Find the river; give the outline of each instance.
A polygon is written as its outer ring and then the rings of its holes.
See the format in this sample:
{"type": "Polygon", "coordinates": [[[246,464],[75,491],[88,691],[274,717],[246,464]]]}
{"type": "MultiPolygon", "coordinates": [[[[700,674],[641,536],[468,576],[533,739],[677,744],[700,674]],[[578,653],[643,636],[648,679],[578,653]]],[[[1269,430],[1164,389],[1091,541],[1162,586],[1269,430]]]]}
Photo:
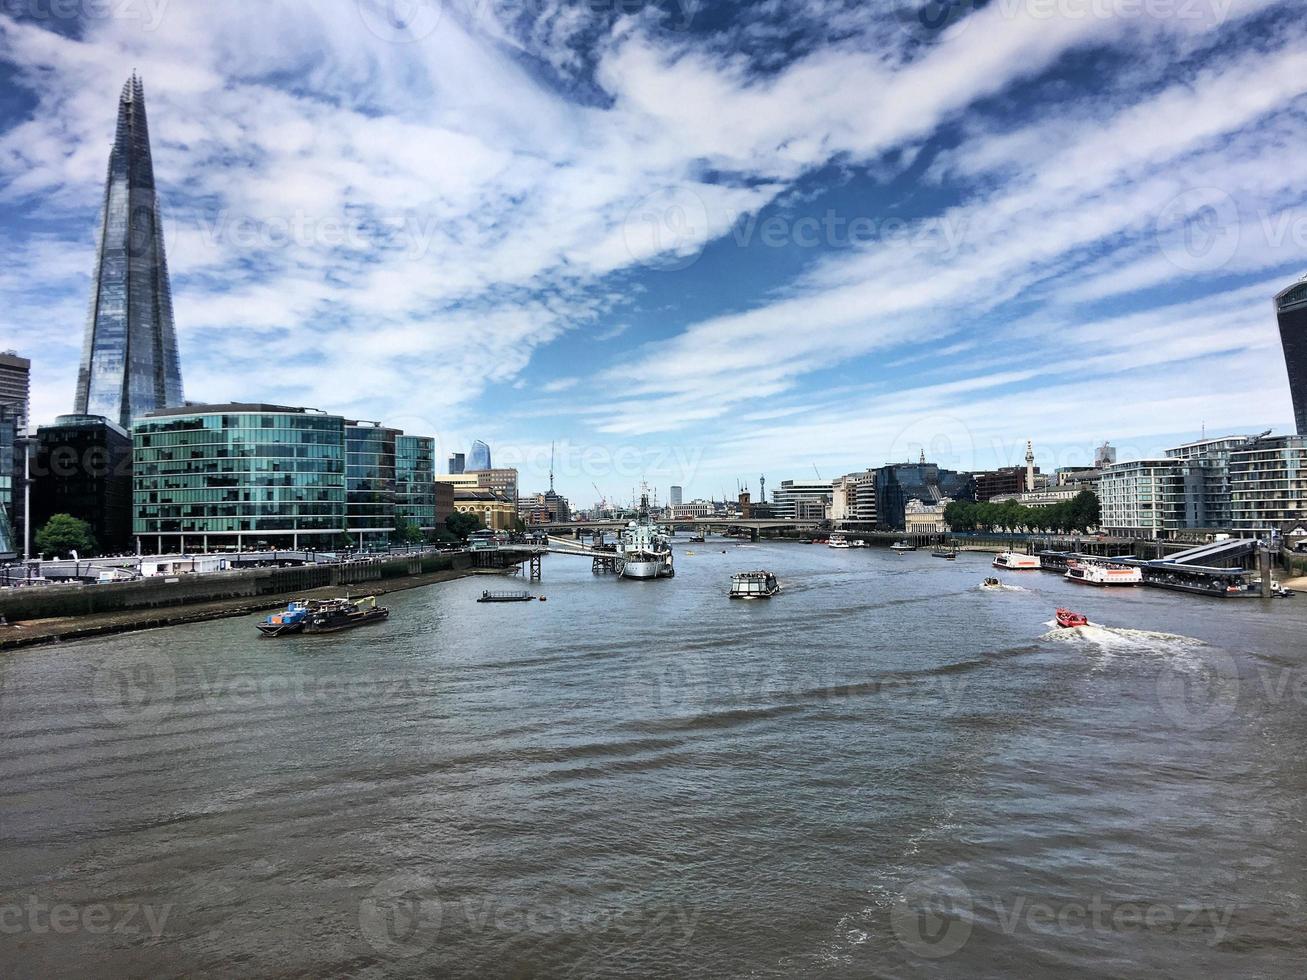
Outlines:
{"type": "Polygon", "coordinates": [[[487,606],[472,600],[501,579],[472,578],[386,596],[390,621],[339,635],[262,640],[247,617],[0,654],[0,973],[7,977],[175,975],[809,977],[1299,977],[1307,958],[1307,669],[1307,600],[1212,600],[1150,589],[1094,590],[1043,572],[998,573],[1012,588],[981,591],[989,556],[965,553],[953,564],[919,553],[680,539],[675,580],[629,582],[593,575],[583,559],[548,556],[538,602],[487,606]],[[767,567],[784,588],[772,601],[732,602],[725,595],[730,571],[767,567]],[[1072,605],[1103,626],[1064,632],[1050,626],[1055,606],[1072,605]]]}

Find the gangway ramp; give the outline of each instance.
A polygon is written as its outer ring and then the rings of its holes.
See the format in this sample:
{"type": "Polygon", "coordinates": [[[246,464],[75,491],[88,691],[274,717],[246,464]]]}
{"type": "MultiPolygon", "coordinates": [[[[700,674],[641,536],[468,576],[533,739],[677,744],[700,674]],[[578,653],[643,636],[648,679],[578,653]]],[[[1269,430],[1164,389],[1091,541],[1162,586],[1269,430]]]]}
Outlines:
{"type": "Polygon", "coordinates": [[[1203,545],[1174,554],[1151,564],[1172,564],[1210,567],[1219,567],[1222,563],[1238,560],[1256,552],[1259,543],[1251,539],[1229,539],[1203,545]]]}

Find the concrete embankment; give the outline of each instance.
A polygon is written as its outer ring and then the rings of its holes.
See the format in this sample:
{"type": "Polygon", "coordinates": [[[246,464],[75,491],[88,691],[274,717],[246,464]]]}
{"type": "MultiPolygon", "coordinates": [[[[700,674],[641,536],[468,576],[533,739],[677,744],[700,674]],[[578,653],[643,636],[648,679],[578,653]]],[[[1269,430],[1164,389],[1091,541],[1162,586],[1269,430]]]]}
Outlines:
{"type": "Polygon", "coordinates": [[[381,594],[429,585],[473,574],[472,555],[463,554],[414,556],[318,567],[268,568],[201,575],[187,575],[125,583],[18,588],[0,592],[0,611],[9,625],[0,627],[0,649],[11,648],[237,616],[280,607],[290,598],[324,598],[340,594],[345,587],[357,594],[381,594]]]}

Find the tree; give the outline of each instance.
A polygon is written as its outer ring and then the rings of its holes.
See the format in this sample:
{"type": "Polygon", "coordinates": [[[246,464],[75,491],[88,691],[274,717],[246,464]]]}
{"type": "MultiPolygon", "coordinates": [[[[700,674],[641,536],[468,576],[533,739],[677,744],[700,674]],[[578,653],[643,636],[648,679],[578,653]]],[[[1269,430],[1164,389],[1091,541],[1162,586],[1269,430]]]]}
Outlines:
{"type": "Polygon", "coordinates": [[[422,529],[414,522],[404,517],[396,517],[393,538],[396,543],[403,544],[414,544],[421,543],[424,539],[422,529]]]}
{"type": "Polygon", "coordinates": [[[1081,492],[1069,502],[1069,524],[1073,530],[1086,531],[1092,527],[1098,527],[1101,519],[1101,506],[1097,495],[1090,491],[1086,490],[1081,492]]]}
{"type": "Polygon", "coordinates": [[[67,555],[75,550],[80,557],[89,557],[94,555],[96,551],[95,541],[89,523],[67,514],[54,514],[36,534],[35,543],[37,551],[43,555],[48,553],[56,556],[67,555]]]}
{"type": "Polygon", "coordinates": [[[446,528],[460,540],[465,540],[474,531],[482,529],[484,525],[480,517],[475,514],[459,512],[455,512],[446,519],[446,528]]]}

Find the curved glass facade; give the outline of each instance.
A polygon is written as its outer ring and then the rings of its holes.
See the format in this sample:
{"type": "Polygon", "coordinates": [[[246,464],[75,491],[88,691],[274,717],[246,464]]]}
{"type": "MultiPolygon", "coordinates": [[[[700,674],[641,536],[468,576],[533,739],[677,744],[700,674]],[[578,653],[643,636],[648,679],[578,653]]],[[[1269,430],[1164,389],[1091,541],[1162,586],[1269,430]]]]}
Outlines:
{"type": "Polygon", "coordinates": [[[1301,436],[1307,436],[1307,278],[1281,293],[1276,299],[1278,321],[1289,382],[1297,433],[1301,436]]]}
{"type": "Polygon", "coordinates": [[[134,425],[134,532],[149,544],[181,547],[180,541],[163,540],[173,536],[204,537],[208,546],[238,544],[245,547],[311,545],[330,546],[343,530],[346,516],[345,422],[341,417],[277,406],[233,405],[225,406],[195,406],[152,413],[134,425]]]}
{"type": "Polygon", "coordinates": [[[476,440],[472,444],[466,459],[465,471],[470,472],[492,469],[490,448],[484,441],[476,440]]]}

